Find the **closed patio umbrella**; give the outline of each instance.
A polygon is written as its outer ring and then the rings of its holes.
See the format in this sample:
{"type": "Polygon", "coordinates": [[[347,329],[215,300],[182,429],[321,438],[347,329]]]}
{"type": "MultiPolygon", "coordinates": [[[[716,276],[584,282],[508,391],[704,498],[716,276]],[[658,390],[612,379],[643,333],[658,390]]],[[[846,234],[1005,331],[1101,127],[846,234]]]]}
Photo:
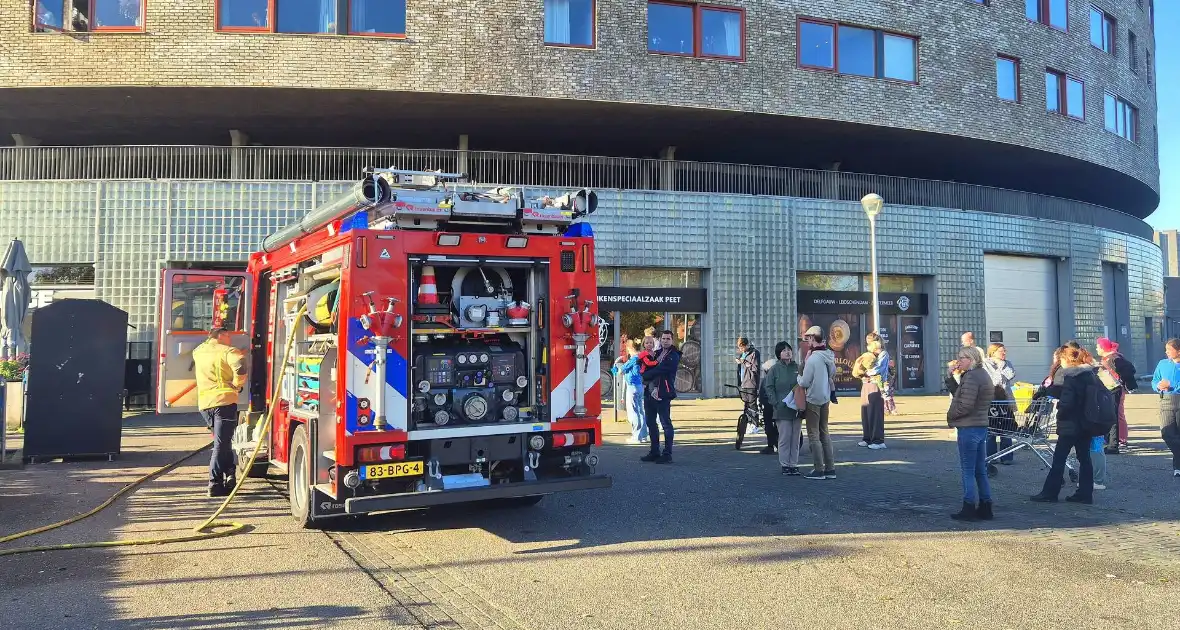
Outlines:
{"type": "Polygon", "coordinates": [[[13,239],[0,262],[0,306],[4,310],[0,319],[0,354],[4,359],[13,358],[26,350],[26,343],[22,331],[22,325],[27,314],[31,295],[28,278],[32,270],[23,243],[18,239],[13,239]]]}

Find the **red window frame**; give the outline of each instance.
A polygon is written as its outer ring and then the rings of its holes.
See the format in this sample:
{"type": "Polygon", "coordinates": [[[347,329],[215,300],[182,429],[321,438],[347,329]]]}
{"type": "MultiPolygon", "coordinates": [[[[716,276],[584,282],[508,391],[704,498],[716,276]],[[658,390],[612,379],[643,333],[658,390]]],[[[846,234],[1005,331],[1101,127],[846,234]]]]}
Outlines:
{"type": "MultiPolygon", "coordinates": [[[[146,32],[146,6],[149,0],[139,0],[140,8],[139,16],[140,26],[121,26],[99,27],[94,26],[95,6],[101,0],[88,0],[87,9],[88,27],[86,31],[75,31],[65,28],[67,24],[70,24],[71,16],[67,15],[66,8],[68,0],[56,0],[61,5],[62,15],[62,28],[51,25],[43,24],[38,21],[37,8],[38,2],[34,0],[29,3],[33,30],[42,29],[51,31],[99,33],[141,33],[146,32]]],[[[112,3],[118,0],[104,0],[112,3]]],[[[42,4],[49,4],[43,0],[42,4]]]]}
{"type": "Polygon", "coordinates": [[[1064,27],[1058,26],[1051,23],[1050,12],[1050,4],[1053,0],[1037,0],[1038,6],[1038,17],[1036,20],[1026,17],[1030,21],[1037,23],[1062,32],[1070,32],[1069,4],[1069,0],[1062,0],[1065,4],[1065,11],[1066,23],[1064,27]]]}
{"type": "Polygon", "coordinates": [[[915,85],[919,84],[920,70],[920,37],[911,34],[856,24],[806,17],[796,17],[796,58],[797,68],[830,73],[845,76],[854,76],[915,85]],[[839,72],[839,30],[841,26],[871,31],[874,35],[874,76],[870,77],[857,74],[848,74],[839,72]],[[811,65],[802,62],[802,50],[801,25],[805,23],[832,27],[833,62],[831,67],[811,65]],[[884,76],[884,34],[911,40],[914,46],[914,81],[884,76]]]}
{"type": "MultiPolygon", "coordinates": [[[[555,43],[549,42],[544,40],[544,4],[542,1],[542,42],[544,46],[554,47],[584,49],[589,50],[597,48],[597,0],[591,0],[591,43],[588,45],[555,43]]],[[[744,33],[744,20],[743,22],[743,35],[744,33]]]]}
{"type": "Polygon", "coordinates": [[[998,54],[997,59],[1012,62],[1015,72],[1014,82],[1015,92],[1015,100],[1005,98],[999,95],[998,82],[999,78],[997,75],[997,98],[1005,102],[1016,103],[1021,103],[1023,99],[1021,84],[1021,62],[1019,58],[1010,55],[998,54]]]}
{"type": "MultiPolygon", "coordinates": [[[[267,27],[222,26],[220,12],[221,4],[230,0],[214,0],[214,31],[225,33],[277,33],[277,0],[267,0],[267,27]]],[[[280,33],[286,35],[344,35],[352,37],[372,37],[398,39],[405,39],[408,34],[364,33],[353,32],[351,26],[351,15],[353,0],[348,0],[343,23],[346,27],[344,33],[280,33]]],[[[405,7],[407,15],[407,31],[408,29],[408,0],[405,7]]]]}
{"type": "Polygon", "coordinates": [[[1118,20],[1112,15],[1100,7],[1090,4],[1088,14],[1095,12],[1099,13],[1104,21],[1104,28],[1106,23],[1109,23],[1110,43],[1109,41],[1110,51],[1106,50],[1099,45],[1094,43],[1092,39],[1090,40],[1091,46],[1101,51],[1106,52],[1111,55],[1117,55],[1117,46],[1118,20]]]}
{"type": "Polygon", "coordinates": [[[1051,74],[1055,76],[1057,80],[1058,98],[1058,107],[1057,111],[1052,111],[1046,110],[1048,114],[1059,115],[1072,120],[1081,121],[1085,121],[1087,112],[1086,101],[1086,86],[1085,81],[1061,71],[1050,68],[1046,68],[1046,74],[1051,74]],[[1071,80],[1079,83],[1082,87],[1082,92],[1081,103],[1082,113],[1080,117],[1068,113],[1068,85],[1071,80]]]}
{"type": "Polygon", "coordinates": [[[648,20],[648,54],[713,59],[742,62],[746,61],[746,41],[747,37],[745,8],[739,7],[705,4],[672,0],[647,0],[647,6],[654,4],[691,8],[693,12],[693,54],[656,51],[650,50],[650,16],[648,20]],[[703,11],[711,11],[735,13],[739,16],[741,32],[740,43],[740,54],[736,56],[706,54],[702,53],[702,15],[703,11]]]}

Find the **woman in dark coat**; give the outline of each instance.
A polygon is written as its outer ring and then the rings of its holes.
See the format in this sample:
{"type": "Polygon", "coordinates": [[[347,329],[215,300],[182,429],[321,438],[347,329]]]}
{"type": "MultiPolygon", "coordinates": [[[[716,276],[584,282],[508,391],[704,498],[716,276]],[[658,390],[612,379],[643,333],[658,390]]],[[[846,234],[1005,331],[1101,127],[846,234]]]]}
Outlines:
{"type": "Polygon", "coordinates": [[[1070,449],[1075,451],[1079,465],[1079,486],[1076,493],[1066,498],[1066,501],[1091,504],[1093,495],[1093,470],[1090,452],[1091,436],[1086,432],[1084,420],[1088,403],[1086,391],[1089,386],[1103,387],[1084,350],[1067,347],[1060,350],[1060,367],[1053,376],[1052,382],[1048,387],[1048,394],[1058,399],[1056,418],[1056,430],[1058,437],[1054,450],[1053,462],[1041,492],[1031,497],[1034,502],[1056,502],[1063,483],[1063,474],[1070,449]]]}

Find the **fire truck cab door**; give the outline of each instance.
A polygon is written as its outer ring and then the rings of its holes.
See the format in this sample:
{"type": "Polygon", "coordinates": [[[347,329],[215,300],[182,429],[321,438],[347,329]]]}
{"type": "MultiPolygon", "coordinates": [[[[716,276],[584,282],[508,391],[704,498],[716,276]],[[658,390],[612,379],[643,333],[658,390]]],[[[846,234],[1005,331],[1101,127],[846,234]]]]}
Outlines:
{"type": "MultiPolygon", "coordinates": [[[[232,345],[243,350],[248,360],[250,355],[250,277],[244,272],[180,269],[170,269],[163,271],[159,327],[157,377],[157,412],[162,414],[175,413],[191,413],[199,410],[192,351],[207,339],[209,330],[218,325],[231,331],[232,345]]],[[[245,388],[238,401],[239,408],[245,409],[248,404],[248,392],[245,388]]]]}

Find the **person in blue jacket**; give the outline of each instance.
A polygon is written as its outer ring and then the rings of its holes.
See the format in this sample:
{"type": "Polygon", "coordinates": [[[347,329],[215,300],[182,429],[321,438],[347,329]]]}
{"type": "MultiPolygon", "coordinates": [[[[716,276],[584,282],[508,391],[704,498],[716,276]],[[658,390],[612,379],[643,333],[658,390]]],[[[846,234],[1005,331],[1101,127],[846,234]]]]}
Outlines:
{"type": "Polygon", "coordinates": [[[1160,423],[1162,438],[1172,452],[1173,458],[1173,477],[1180,480],[1180,398],[1177,394],[1180,389],[1180,339],[1173,338],[1166,341],[1165,352],[1167,357],[1159,362],[1153,374],[1152,389],[1160,394],[1160,423]]]}
{"type": "Polygon", "coordinates": [[[639,341],[634,339],[627,342],[627,352],[628,356],[625,360],[620,357],[612,368],[612,374],[622,374],[625,379],[625,401],[628,420],[631,428],[631,436],[628,443],[635,444],[647,443],[648,433],[644,413],[643,383],[638,356],[640,351],[639,341]]]}

